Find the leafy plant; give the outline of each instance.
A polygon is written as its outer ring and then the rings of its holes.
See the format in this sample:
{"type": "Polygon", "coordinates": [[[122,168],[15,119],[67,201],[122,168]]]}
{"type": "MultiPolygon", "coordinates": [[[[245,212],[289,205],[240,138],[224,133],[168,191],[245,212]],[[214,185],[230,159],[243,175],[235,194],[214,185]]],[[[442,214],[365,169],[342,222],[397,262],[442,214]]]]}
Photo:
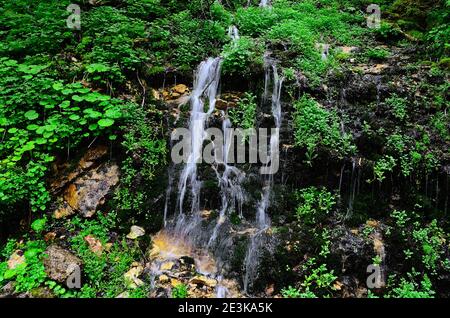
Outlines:
{"type": "Polygon", "coordinates": [[[187,298],[188,296],[187,286],[184,284],[179,284],[174,287],[173,286],[172,293],[172,298],[187,298]]]}
{"type": "Polygon", "coordinates": [[[296,192],[296,197],[298,202],[298,206],[296,210],[296,214],[299,220],[307,224],[315,224],[320,222],[324,220],[331,212],[336,203],[336,197],[325,189],[318,189],[314,187],[310,187],[296,192]]]}
{"type": "Polygon", "coordinates": [[[422,280],[417,284],[416,280],[420,273],[415,272],[413,268],[413,272],[407,274],[408,279],[402,277],[398,286],[393,288],[388,297],[399,298],[434,298],[435,292],[432,288],[432,284],[430,280],[426,274],[424,275],[422,280]]]}
{"type": "Polygon", "coordinates": [[[400,120],[404,120],[407,116],[407,110],[408,112],[407,105],[407,100],[404,98],[398,97],[397,95],[393,95],[393,96],[387,99],[386,103],[390,109],[391,112],[395,117],[396,118],[400,120]]]}
{"type": "Polygon", "coordinates": [[[37,233],[39,234],[40,233],[45,229],[47,221],[47,219],[46,217],[42,217],[44,218],[37,219],[31,224],[31,228],[37,233]]]}
{"type": "Polygon", "coordinates": [[[306,147],[306,160],[308,164],[312,165],[312,161],[317,157],[317,153],[319,149],[327,150],[341,158],[350,155],[356,150],[353,144],[351,135],[341,131],[340,123],[341,121],[335,112],[327,110],[310,97],[305,95],[294,105],[295,111],[294,116],[295,136],[296,146],[306,147]]]}
{"type": "Polygon", "coordinates": [[[374,171],[375,179],[379,182],[383,182],[383,181],[386,177],[386,172],[392,172],[396,165],[395,159],[391,156],[387,155],[377,161],[374,167],[374,171]]]}
{"type": "Polygon", "coordinates": [[[0,282],[14,280],[15,291],[19,293],[29,291],[40,286],[46,279],[47,275],[46,275],[43,263],[43,258],[47,256],[44,253],[46,246],[43,241],[29,241],[27,242],[18,244],[14,242],[16,248],[21,250],[25,259],[22,263],[17,264],[14,268],[8,268],[6,262],[0,263],[0,273],[3,277],[0,277],[0,282]]]}
{"type": "Polygon", "coordinates": [[[250,38],[246,37],[241,37],[236,41],[225,46],[222,53],[223,61],[222,67],[225,74],[242,74],[247,75],[257,69],[261,69],[263,64],[263,50],[261,45],[250,38]]]}
{"type": "Polygon", "coordinates": [[[244,130],[255,128],[257,103],[256,105],[256,96],[250,93],[246,93],[239,101],[237,107],[232,108],[227,111],[229,115],[232,123],[234,127],[240,128],[244,130]]]}
{"type": "Polygon", "coordinates": [[[367,50],[366,55],[369,59],[379,60],[383,60],[390,56],[390,52],[382,48],[375,48],[367,50]]]}

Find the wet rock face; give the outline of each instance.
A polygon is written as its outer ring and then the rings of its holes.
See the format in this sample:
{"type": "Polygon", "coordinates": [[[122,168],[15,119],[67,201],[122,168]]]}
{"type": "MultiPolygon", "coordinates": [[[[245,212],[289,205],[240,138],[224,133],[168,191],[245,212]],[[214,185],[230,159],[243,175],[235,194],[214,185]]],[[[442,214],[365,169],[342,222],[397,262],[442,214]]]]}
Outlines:
{"type": "Polygon", "coordinates": [[[83,156],[75,166],[71,168],[67,162],[61,165],[55,165],[53,169],[57,176],[50,184],[50,188],[53,193],[57,193],[62,189],[70,182],[71,182],[82,174],[90,168],[94,167],[98,162],[108,154],[108,146],[100,145],[95,147],[89,148],[83,156]]]}
{"type": "Polygon", "coordinates": [[[77,179],[69,185],[64,194],[64,199],[72,209],[79,212],[83,217],[91,217],[95,214],[97,207],[103,204],[106,197],[114,186],[119,182],[119,167],[115,164],[102,164],[96,169],[77,179]]]}
{"type": "Polygon", "coordinates": [[[119,181],[119,167],[114,163],[100,163],[107,153],[107,148],[103,146],[99,146],[88,150],[73,169],[66,167],[59,172],[60,176],[53,181],[50,185],[53,193],[62,193],[58,200],[53,216],[58,219],[63,218],[78,213],[85,217],[92,217],[108,196],[119,181]]]}
{"type": "Polygon", "coordinates": [[[161,232],[153,237],[152,249],[148,253],[150,262],[145,265],[144,274],[149,275],[153,284],[153,293],[150,297],[171,297],[173,289],[182,285],[186,286],[188,297],[193,298],[239,297],[242,297],[239,291],[239,286],[236,281],[222,278],[217,272],[215,261],[210,254],[205,251],[198,250],[186,242],[161,232]]]}
{"type": "Polygon", "coordinates": [[[82,262],[79,258],[73,255],[73,254],[57,245],[51,245],[47,248],[46,253],[49,257],[44,258],[44,262],[45,270],[48,276],[52,279],[57,281],[61,283],[65,283],[67,279],[73,272],[75,266],[81,266],[82,262]]]}
{"type": "Polygon", "coordinates": [[[221,95],[220,96],[217,100],[216,103],[216,109],[224,111],[228,109],[234,108],[237,107],[240,100],[242,96],[242,93],[236,92],[228,92],[230,93],[225,93],[221,95]]]}

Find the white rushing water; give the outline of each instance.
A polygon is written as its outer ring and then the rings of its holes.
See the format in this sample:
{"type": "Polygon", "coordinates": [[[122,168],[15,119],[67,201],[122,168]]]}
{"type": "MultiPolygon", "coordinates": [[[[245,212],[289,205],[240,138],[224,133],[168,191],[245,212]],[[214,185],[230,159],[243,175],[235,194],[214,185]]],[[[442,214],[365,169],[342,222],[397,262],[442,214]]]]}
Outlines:
{"type": "Polygon", "coordinates": [[[214,111],[220,79],[221,58],[210,58],[201,63],[195,75],[194,88],[190,98],[191,106],[191,112],[189,128],[191,135],[191,146],[190,153],[188,157],[188,161],[181,174],[178,187],[179,193],[178,201],[180,214],[183,214],[183,206],[186,193],[188,187],[190,185],[192,201],[191,212],[194,213],[200,211],[200,198],[201,182],[197,178],[197,165],[201,160],[203,143],[206,137],[205,128],[206,121],[209,115],[214,111]],[[209,101],[208,113],[204,113],[204,106],[205,100],[209,101]]]}
{"type": "MultiPolygon", "coordinates": [[[[274,165],[270,164],[270,170],[269,174],[265,176],[262,195],[257,207],[256,220],[256,231],[251,238],[245,259],[244,291],[247,293],[248,289],[256,278],[258,273],[260,254],[266,241],[266,233],[270,226],[270,219],[267,213],[270,203],[272,191],[274,171],[272,169],[274,165]]],[[[264,98],[268,99],[270,83],[273,87],[271,98],[272,106],[272,113],[275,123],[275,128],[280,129],[282,120],[281,101],[281,94],[283,78],[279,76],[277,66],[275,60],[266,57],[265,62],[266,71],[265,80],[265,89],[264,98]]],[[[270,157],[273,158],[275,153],[279,154],[279,133],[271,133],[270,142],[270,157]]]]}
{"type": "Polygon", "coordinates": [[[269,0],[261,0],[260,4],[258,5],[261,7],[269,7],[271,3],[271,1],[269,0]]]}
{"type": "Polygon", "coordinates": [[[236,43],[240,38],[239,33],[239,31],[237,27],[233,25],[234,26],[230,26],[228,30],[228,35],[232,40],[232,41],[236,43]]]}
{"type": "Polygon", "coordinates": [[[215,243],[221,226],[225,221],[227,215],[236,208],[239,215],[242,219],[242,207],[245,197],[244,191],[242,187],[242,183],[245,177],[244,173],[236,167],[229,165],[229,156],[234,155],[230,153],[232,146],[233,141],[234,143],[231,127],[232,127],[231,122],[225,112],[222,112],[223,119],[222,130],[224,134],[223,157],[222,159],[224,168],[222,175],[218,173],[217,174],[218,179],[221,190],[221,208],[218,220],[208,243],[208,247],[215,243]]]}
{"type": "MultiPolygon", "coordinates": [[[[221,206],[215,225],[205,227],[200,206],[200,197],[202,182],[198,175],[198,165],[201,161],[204,141],[208,138],[206,131],[208,119],[214,110],[219,89],[221,65],[221,58],[210,58],[200,64],[195,74],[194,86],[190,98],[191,108],[189,126],[191,141],[188,158],[180,174],[178,185],[178,191],[177,208],[179,212],[174,221],[173,226],[167,229],[176,242],[191,244],[205,253],[212,252],[216,259],[216,270],[203,273],[221,280],[223,261],[222,256],[226,255],[230,245],[233,241],[229,231],[231,223],[228,218],[232,212],[243,218],[242,207],[245,200],[245,193],[242,184],[246,176],[239,168],[230,163],[234,155],[234,138],[231,122],[226,110],[221,110],[223,139],[221,161],[215,163],[210,167],[215,170],[220,189],[221,206]],[[186,198],[189,194],[190,211],[186,211],[186,198]]],[[[268,172],[264,177],[261,198],[257,204],[254,227],[245,259],[245,274],[244,278],[245,292],[257,276],[260,257],[268,238],[267,233],[271,224],[270,219],[267,213],[270,204],[273,182],[274,166],[269,160],[265,165],[268,172]]],[[[271,133],[269,153],[271,159],[279,153],[279,130],[282,118],[281,105],[281,94],[283,78],[279,76],[275,60],[265,57],[265,63],[265,89],[264,100],[271,102],[271,110],[277,131],[271,133]]],[[[229,294],[227,288],[219,282],[216,291],[217,297],[225,297],[229,294]]],[[[239,37],[237,28],[230,26],[230,36],[235,43],[239,37]]],[[[166,223],[168,205],[166,200],[164,217],[166,223]]],[[[172,190],[170,182],[167,192],[167,200],[172,190]]]]}

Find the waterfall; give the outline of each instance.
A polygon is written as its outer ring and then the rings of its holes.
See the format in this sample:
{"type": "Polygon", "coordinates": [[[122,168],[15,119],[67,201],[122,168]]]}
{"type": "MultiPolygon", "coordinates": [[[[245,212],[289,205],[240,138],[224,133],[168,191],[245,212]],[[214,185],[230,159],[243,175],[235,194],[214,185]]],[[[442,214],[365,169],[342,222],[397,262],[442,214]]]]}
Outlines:
{"type": "Polygon", "coordinates": [[[208,243],[209,247],[216,241],[220,227],[224,222],[229,208],[233,209],[237,206],[239,217],[242,217],[242,205],[245,198],[244,192],[241,185],[246,175],[236,167],[229,165],[229,159],[231,147],[234,141],[231,129],[231,122],[227,115],[222,110],[223,121],[222,126],[222,130],[224,134],[223,156],[222,160],[224,167],[224,171],[221,176],[216,171],[221,190],[221,201],[222,205],[218,220],[208,243]]]}
{"type": "Polygon", "coordinates": [[[269,7],[271,3],[271,1],[269,0],[261,0],[261,1],[259,5],[259,6],[265,8],[265,7],[269,7]]]}
{"type": "MultiPolygon", "coordinates": [[[[248,293],[248,288],[257,276],[258,272],[260,253],[266,242],[266,233],[270,226],[270,219],[267,213],[270,203],[272,191],[274,170],[265,176],[262,196],[257,206],[256,221],[256,232],[251,238],[245,259],[244,291],[248,293]]],[[[264,96],[266,100],[268,96],[268,90],[271,83],[270,81],[273,77],[273,86],[271,102],[272,102],[272,114],[278,131],[274,135],[272,132],[270,139],[270,153],[272,159],[274,153],[279,153],[279,130],[281,126],[281,94],[283,78],[279,76],[276,63],[273,59],[266,57],[265,62],[266,73],[265,80],[266,80],[264,96]]],[[[272,170],[273,165],[270,166],[272,170]]]]}
{"type": "Polygon", "coordinates": [[[356,197],[359,193],[361,174],[361,172],[359,168],[361,163],[361,162],[357,163],[357,158],[352,158],[352,170],[350,182],[350,191],[349,195],[347,211],[345,217],[346,221],[352,217],[354,209],[354,202],[356,197]]]}
{"type": "Polygon", "coordinates": [[[238,28],[237,27],[233,25],[234,26],[230,26],[228,30],[228,35],[232,40],[232,41],[236,43],[236,41],[240,39],[239,32],[238,28]]]}
{"type": "MultiPolygon", "coordinates": [[[[284,80],[278,73],[276,62],[270,58],[266,58],[266,80],[271,78],[271,73],[273,78],[272,105],[272,114],[274,118],[276,128],[279,130],[281,126],[281,93],[283,81],[284,80]]],[[[268,208],[270,203],[270,197],[272,188],[274,171],[270,171],[266,178],[262,198],[258,205],[257,214],[258,228],[261,230],[267,229],[270,225],[270,221],[266,214],[268,208]]],[[[275,133],[272,133],[270,139],[270,152],[272,158],[274,154],[279,152],[279,132],[275,133]]],[[[268,87],[267,82],[265,87],[268,87]]],[[[273,165],[269,168],[272,169],[273,165]]]]}
{"type": "Polygon", "coordinates": [[[165,228],[167,225],[167,220],[169,205],[170,197],[172,193],[173,177],[173,165],[171,165],[168,171],[168,186],[166,190],[166,194],[164,210],[164,217],[163,222],[165,228]]]}
{"type": "MultiPolygon", "coordinates": [[[[189,151],[186,155],[187,160],[180,174],[178,184],[178,195],[176,207],[178,213],[171,227],[164,230],[180,245],[186,244],[206,255],[208,251],[212,252],[216,259],[215,271],[204,272],[205,275],[221,278],[223,264],[233,240],[228,231],[231,224],[228,220],[230,213],[235,212],[243,219],[242,207],[246,197],[242,185],[246,174],[230,162],[234,155],[235,136],[230,119],[226,110],[221,110],[222,128],[224,138],[222,148],[221,160],[211,165],[216,174],[220,188],[221,206],[216,222],[212,227],[210,223],[205,227],[200,209],[200,197],[202,182],[198,176],[197,164],[201,162],[204,141],[208,138],[206,128],[209,117],[215,109],[216,100],[220,81],[221,58],[210,58],[200,64],[194,76],[194,85],[190,98],[191,110],[190,114],[189,129],[191,141],[189,151]],[[184,211],[188,194],[190,199],[190,211],[184,211]]],[[[263,186],[260,199],[256,207],[256,215],[245,261],[245,272],[244,283],[246,292],[256,278],[261,254],[270,238],[268,234],[271,224],[271,220],[267,213],[272,195],[274,168],[273,160],[268,160],[263,167],[267,170],[262,179],[263,186]]],[[[281,95],[283,80],[279,75],[275,60],[265,56],[265,87],[264,100],[270,103],[276,131],[271,133],[269,153],[271,159],[278,159],[279,151],[279,131],[282,122],[281,101],[281,95]]],[[[168,202],[172,187],[172,174],[167,191],[166,204],[164,214],[165,223],[167,222],[168,202]]],[[[227,296],[228,292],[224,285],[219,284],[216,291],[218,297],[227,296]]],[[[230,33],[234,42],[238,37],[238,30],[231,26],[230,33]]]]}
{"type": "Polygon", "coordinates": [[[193,91],[190,98],[191,106],[191,112],[189,128],[191,135],[191,148],[187,163],[182,171],[178,187],[179,192],[179,196],[178,200],[180,213],[183,214],[183,205],[186,192],[188,185],[188,181],[191,188],[192,200],[192,208],[191,212],[195,213],[200,210],[199,202],[200,196],[201,183],[197,178],[197,164],[200,163],[203,143],[206,137],[205,128],[206,121],[209,115],[214,111],[220,78],[221,58],[211,58],[201,63],[197,71],[195,78],[193,91]],[[206,98],[209,102],[209,109],[207,113],[204,112],[204,101],[206,98]]]}

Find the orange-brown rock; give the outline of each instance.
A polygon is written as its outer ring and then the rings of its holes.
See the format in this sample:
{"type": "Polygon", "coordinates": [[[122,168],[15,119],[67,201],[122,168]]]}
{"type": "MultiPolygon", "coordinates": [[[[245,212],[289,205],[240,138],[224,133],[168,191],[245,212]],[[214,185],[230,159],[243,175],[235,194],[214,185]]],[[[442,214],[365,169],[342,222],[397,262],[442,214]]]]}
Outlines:
{"type": "Polygon", "coordinates": [[[95,169],[78,178],[67,186],[63,196],[65,201],[53,214],[55,218],[61,218],[75,213],[74,211],[79,213],[85,217],[92,217],[96,211],[104,202],[106,197],[111,191],[114,186],[119,182],[119,168],[116,164],[106,163],[99,166],[95,169]]]}
{"type": "Polygon", "coordinates": [[[101,255],[103,251],[103,246],[100,240],[91,235],[89,235],[84,238],[84,239],[88,244],[91,251],[98,256],[102,256],[101,255]]]}

